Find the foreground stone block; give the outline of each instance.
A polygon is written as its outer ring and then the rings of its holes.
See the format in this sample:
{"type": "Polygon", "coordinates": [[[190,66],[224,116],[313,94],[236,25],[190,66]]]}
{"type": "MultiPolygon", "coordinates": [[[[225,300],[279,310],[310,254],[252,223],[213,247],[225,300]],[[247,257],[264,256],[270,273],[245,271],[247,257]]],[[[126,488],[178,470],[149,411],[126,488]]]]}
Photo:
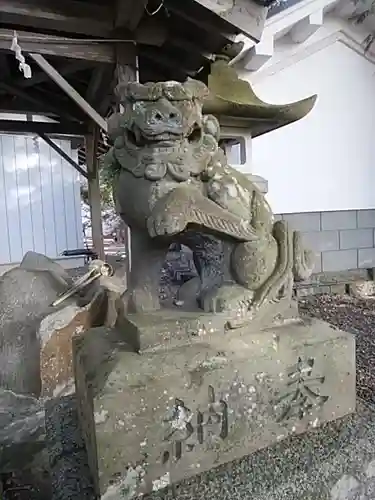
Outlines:
{"type": "Polygon", "coordinates": [[[97,494],[106,499],[127,499],[162,487],[264,448],[293,434],[302,433],[325,422],[337,419],[355,410],[355,346],[353,337],[318,320],[307,320],[251,333],[247,327],[225,334],[217,334],[172,345],[164,349],[157,345],[139,354],[131,353],[122,335],[112,330],[93,330],[75,341],[75,373],[81,427],[84,433],[91,469],[96,481],[97,494]]]}
{"type": "Polygon", "coordinates": [[[1,276],[0,285],[0,387],[21,394],[39,397],[41,389],[39,356],[40,352],[40,344],[37,333],[40,321],[52,311],[51,304],[59,294],[65,291],[66,287],[49,272],[45,271],[30,271],[19,267],[13,269],[1,276]]]}
{"type": "MultiPolygon", "coordinates": [[[[299,321],[298,304],[294,301],[282,300],[275,304],[267,304],[261,314],[257,315],[250,323],[239,316],[236,309],[231,313],[211,313],[197,312],[195,307],[193,311],[177,309],[163,309],[147,314],[139,314],[119,315],[117,326],[124,332],[126,341],[132,346],[135,351],[143,351],[169,348],[192,342],[203,341],[218,336],[222,338],[223,333],[227,331],[230,336],[234,330],[258,332],[267,328],[279,326],[284,323],[299,321]]],[[[191,282],[187,282],[182,288],[191,282]]]]}
{"type": "Polygon", "coordinates": [[[107,310],[107,297],[106,293],[103,289],[99,289],[91,301],[82,308],[72,303],[50,314],[42,320],[38,332],[38,337],[41,343],[40,360],[40,366],[42,390],[40,395],[45,396],[57,396],[70,384],[74,386],[72,351],[72,339],[75,335],[79,335],[93,327],[103,324],[107,310]]]}
{"type": "Polygon", "coordinates": [[[30,271],[43,271],[48,272],[58,281],[65,287],[72,284],[72,279],[67,272],[62,266],[46,256],[37,252],[29,251],[24,256],[19,266],[22,269],[30,271]]]}
{"type": "Polygon", "coordinates": [[[233,500],[373,500],[375,496],[375,409],[358,401],[357,410],[355,414],[325,425],[300,436],[294,436],[266,449],[257,452],[240,460],[216,468],[210,471],[183,481],[174,487],[154,492],[146,496],[148,500],[233,500]]]}
{"type": "Polygon", "coordinates": [[[0,472],[16,471],[29,466],[32,461],[44,448],[44,411],[43,402],[37,399],[6,390],[0,388],[0,472]]]}

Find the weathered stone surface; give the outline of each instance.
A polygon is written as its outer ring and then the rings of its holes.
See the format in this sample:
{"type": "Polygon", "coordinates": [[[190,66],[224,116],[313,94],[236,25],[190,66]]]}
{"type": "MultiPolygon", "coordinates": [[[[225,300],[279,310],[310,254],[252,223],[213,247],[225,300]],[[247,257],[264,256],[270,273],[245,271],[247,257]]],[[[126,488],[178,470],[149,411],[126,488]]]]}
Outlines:
{"type": "MultiPolygon", "coordinates": [[[[116,93],[122,110],[108,122],[108,132],[113,145],[104,158],[104,165],[113,180],[114,194],[120,215],[132,232],[132,266],[128,289],[124,299],[128,313],[148,313],[159,309],[172,293],[159,293],[160,275],[171,243],[186,245],[192,251],[194,264],[201,282],[196,309],[214,313],[227,312],[234,307],[247,312],[252,317],[262,313],[265,307],[283,297],[292,298],[292,282],[310,277],[314,267],[314,254],[304,248],[299,232],[290,229],[284,220],[275,221],[271,209],[262,193],[250,177],[231,167],[219,144],[220,123],[212,114],[203,115],[205,98],[208,108],[216,109],[242,117],[255,113],[259,119],[259,103],[248,83],[240,79],[226,55],[214,58],[207,86],[199,81],[189,80],[185,82],[128,83],[119,85],[116,93]]],[[[300,103],[306,115],[315,101],[315,97],[300,103]]],[[[194,289],[191,296],[192,302],[197,297],[194,289]]]]}
{"type": "Polygon", "coordinates": [[[44,447],[44,436],[45,432],[44,423],[44,408],[43,403],[34,398],[17,394],[11,391],[0,389],[0,471],[4,472],[8,470],[18,470],[28,465],[33,459],[35,455],[41,452],[44,447]]]}
{"type": "Polygon", "coordinates": [[[224,335],[211,335],[190,343],[181,342],[163,349],[155,347],[139,354],[130,353],[122,335],[113,331],[92,331],[75,341],[75,366],[80,419],[88,451],[91,470],[98,473],[95,479],[97,491],[106,499],[121,499],[175,482],[256,451],[294,434],[302,433],[323,423],[355,411],[355,366],[354,337],[317,320],[306,321],[250,333],[245,327],[224,335]]]}
{"type": "Polygon", "coordinates": [[[14,268],[0,277],[0,387],[11,390],[17,393],[39,396],[41,388],[39,358],[39,340],[37,336],[37,329],[42,318],[52,311],[51,304],[66,287],[49,272],[45,271],[31,271],[20,268],[14,268]]]}
{"type": "Polygon", "coordinates": [[[349,284],[349,294],[355,297],[368,298],[375,298],[375,283],[374,281],[366,280],[359,280],[361,281],[354,282],[349,284]]]}
{"type": "Polygon", "coordinates": [[[301,436],[293,436],[272,447],[262,450],[242,459],[216,468],[210,471],[184,481],[176,486],[147,495],[144,500],[218,500],[375,500],[375,408],[366,406],[359,401],[356,414],[325,425],[319,429],[313,430],[301,436]]]}
{"type": "Polygon", "coordinates": [[[40,360],[41,379],[42,387],[41,396],[56,396],[63,391],[70,384],[74,386],[72,354],[72,340],[73,336],[81,334],[90,328],[103,324],[107,313],[107,297],[104,289],[99,289],[95,296],[86,306],[82,307],[72,304],[50,314],[43,319],[38,330],[38,335],[41,343],[40,360]]]}
{"type": "Polygon", "coordinates": [[[48,445],[50,471],[52,487],[52,500],[92,500],[95,498],[93,490],[93,484],[87,463],[87,459],[84,442],[78,424],[78,415],[74,396],[71,395],[49,401],[46,405],[46,434],[48,445]]]}
{"type": "Polygon", "coordinates": [[[298,309],[296,301],[285,300],[274,304],[267,304],[263,311],[267,315],[259,314],[249,323],[233,309],[232,314],[226,313],[216,314],[191,312],[177,308],[171,309],[165,309],[147,314],[138,314],[120,315],[117,325],[122,332],[127,343],[132,346],[135,351],[153,349],[162,349],[168,347],[200,341],[204,341],[213,336],[222,335],[231,330],[246,326],[248,331],[256,332],[267,327],[277,326],[294,321],[299,321],[298,309]]]}
{"type": "MultiPolygon", "coordinates": [[[[145,496],[144,500],[244,500],[374,500],[375,477],[374,472],[375,448],[375,408],[358,402],[355,414],[324,425],[320,428],[311,430],[303,435],[293,436],[273,446],[256,452],[248,456],[197,475],[165,489],[159,490],[145,496]]],[[[47,425],[47,435],[52,446],[58,450],[57,461],[52,472],[53,492],[46,500],[80,500],[86,496],[88,485],[87,460],[81,437],[76,432],[76,407],[74,395],[55,406],[58,412],[53,411],[53,417],[47,425]]]]}
{"type": "Polygon", "coordinates": [[[21,262],[19,267],[26,270],[31,271],[47,271],[53,275],[56,280],[60,281],[65,286],[71,284],[72,280],[67,271],[60,265],[51,259],[44,255],[33,251],[28,251],[24,256],[21,262]]]}

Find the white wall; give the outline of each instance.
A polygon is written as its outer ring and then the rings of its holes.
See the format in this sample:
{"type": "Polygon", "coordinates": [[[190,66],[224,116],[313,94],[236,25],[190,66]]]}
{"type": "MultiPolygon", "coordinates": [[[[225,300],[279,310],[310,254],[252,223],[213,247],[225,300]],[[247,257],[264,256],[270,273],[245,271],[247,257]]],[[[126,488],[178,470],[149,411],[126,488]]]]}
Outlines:
{"type": "Polygon", "coordinates": [[[252,145],[253,172],[266,178],[269,182],[269,200],[275,213],[284,213],[375,208],[375,66],[361,54],[340,41],[336,41],[329,45],[291,62],[283,70],[279,64],[277,73],[262,77],[258,73],[254,89],[259,97],[270,103],[285,104],[318,93],[318,101],[312,112],[302,120],[286,127],[254,139],[252,145]]]}
{"type": "MultiPolygon", "coordinates": [[[[18,263],[27,251],[32,250],[42,253],[52,258],[58,258],[63,250],[82,247],[82,228],[80,206],[80,189],[79,174],[41,139],[20,135],[0,135],[0,224],[2,239],[0,247],[0,265],[18,263]]],[[[73,156],[69,141],[65,140],[54,141],[68,154],[73,156]]]]}

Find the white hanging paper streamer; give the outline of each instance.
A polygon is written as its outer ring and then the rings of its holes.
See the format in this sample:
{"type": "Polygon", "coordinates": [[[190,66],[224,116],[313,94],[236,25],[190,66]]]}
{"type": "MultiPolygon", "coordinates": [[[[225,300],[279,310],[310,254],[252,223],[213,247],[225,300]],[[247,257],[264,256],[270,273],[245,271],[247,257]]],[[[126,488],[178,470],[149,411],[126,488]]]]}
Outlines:
{"type": "Polygon", "coordinates": [[[14,51],[16,59],[19,61],[19,68],[22,73],[23,73],[24,77],[28,79],[32,77],[32,73],[31,68],[26,62],[25,58],[22,53],[20,45],[18,44],[18,40],[17,33],[15,30],[14,33],[11,46],[11,50],[14,51]]]}

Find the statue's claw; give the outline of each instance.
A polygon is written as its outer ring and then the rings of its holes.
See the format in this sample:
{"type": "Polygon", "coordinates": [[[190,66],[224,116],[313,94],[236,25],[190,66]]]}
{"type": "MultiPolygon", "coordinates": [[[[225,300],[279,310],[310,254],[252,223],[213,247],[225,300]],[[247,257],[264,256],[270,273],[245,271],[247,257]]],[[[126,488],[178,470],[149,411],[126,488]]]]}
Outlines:
{"type": "Polygon", "coordinates": [[[214,290],[203,294],[199,297],[198,301],[199,305],[203,310],[204,312],[209,313],[217,313],[225,311],[225,301],[218,295],[218,291],[214,290]]]}
{"type": "Polygon", "coordinates": [[[181,216],[181,215],[161,213],[154,216],[150,216],[147,221],[147,226],[149,234],[152,237],[162,236],[169,235],[174,235],[179,233],[183,231],[186,227],[187,223],[184,217],[181,216]]]}
{"type": "Polygon", "coordinates": [[[199,299],[199,305],[206,313],[215,313],[228,312],[233,314],[240,313],[242,314],[246,311],[248,311],[254,297],[254,292],[237,285],[229,284],[216,289],[205,292],[202,293],[199,299]]]}

